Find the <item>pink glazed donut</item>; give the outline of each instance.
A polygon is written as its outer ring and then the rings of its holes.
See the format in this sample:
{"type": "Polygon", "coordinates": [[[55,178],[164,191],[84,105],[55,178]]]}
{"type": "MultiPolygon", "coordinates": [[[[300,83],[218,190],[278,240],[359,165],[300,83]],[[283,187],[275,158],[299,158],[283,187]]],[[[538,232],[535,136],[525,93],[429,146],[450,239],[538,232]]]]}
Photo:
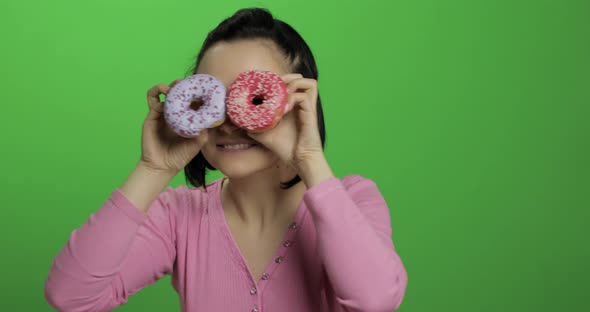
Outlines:
{"type": "Polygon", "coordinates": [[[225,119],[225,102],[226,90],[222,82],[210,75],[202,74],[197,74],[188,77],[180,81],[171,88],[166,97],[164,108],[164,114],[165,120],[169,127],[180,136],[190,138],[198,136],[203,129],[216,127],[222,124],[225,119]]]}
{"type": "Polygon", "coordinates": [[[271,129],[276,126],[285,112],[288,97],[286,85],[282,78],[270,71],[264,71],[252,70],[241,73],[232,84],[229,89],[226,101],[226,108],[229,119],[237,126],[252,132],[262,132],[271,129]]]}

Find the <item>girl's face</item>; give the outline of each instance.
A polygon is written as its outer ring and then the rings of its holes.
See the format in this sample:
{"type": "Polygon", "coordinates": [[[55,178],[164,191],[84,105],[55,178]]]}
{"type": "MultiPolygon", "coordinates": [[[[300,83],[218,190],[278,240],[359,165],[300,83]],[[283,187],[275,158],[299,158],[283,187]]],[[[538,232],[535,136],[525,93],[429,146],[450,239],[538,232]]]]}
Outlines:
{"type": "MultiPolygon", "coordinates": [[[[230,86],[240,73],[249,70],[268,70],[280,76],[288,74],[288,63],[272,41],[256,39],[227,42],[220,42],[215,44],[206,51],[196,72],[198,74],[208,74],[220,79],[228,90],[230,86]]],[[[226,121],[220,126],[208,130],[208,140],[201,150],[208,162],[229,178],[241,178],[271,167],[278,165],[279,158],[272,152],[248,136],[246,131],[234,125],[226,115],[226,121]],[[257,144],[249,149],[236,150],[223,149],[223,144],[237,144],[235,143],[257,144]]],[[[286,114],[280,122],[282,128],[287,128],[294,133],[295,129],[295,123],[291,114],[286,114]]]]}

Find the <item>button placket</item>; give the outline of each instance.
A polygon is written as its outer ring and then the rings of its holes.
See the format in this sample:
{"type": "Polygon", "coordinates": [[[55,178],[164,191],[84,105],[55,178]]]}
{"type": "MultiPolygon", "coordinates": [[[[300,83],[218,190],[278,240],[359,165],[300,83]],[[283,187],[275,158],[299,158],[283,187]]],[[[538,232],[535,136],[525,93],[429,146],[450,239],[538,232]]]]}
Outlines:
{"type": "MultiPolygon", "coordinates": [[[[250,292],[251,295],[255,295],[257,294],[257,290],[256,286],[252,286],[254,287],[251,287],[250,292]]],[[[251,311],[252,312],[258,312],[259,310],[256,305],[258,304],[254,303],[254,305],[251,311]]]]}
{"type": "MultiPolygon", "coordinates": [[[[284,242],[283,246],[285,247],[289,247],[292,246],[293,242],[292,240],[288,239],[284,242]]],[[[292,222],[290,226],[289,227],[290,229],[295,230],[299,228],[299,227],[297,224],[297,222],[292,222]]],[[[279,264],[283,262],[284,261],[284,257],[282,256],[280,256],[275,259],[275,262],[279,264]]]]}
{"type": "MultiPolygon", "coordinates": [[[[294,243],[292,239],[293,235],[289,235],[291,236],[290,238],[285,240],[283,244],[284,247],[291,247],[294,243]]],[[[293,222],[287,227],[291,230],[297,230],[301,227],[296,223],[298,222],[293,222]]],[[[280,264],[285,261],[284,260],[284,256],[279,256],[275,258],[275,263],[280,264]]],[[[265,271],[261,277],[262,280],[266,281],[270,278],[270,274],[266,272],[265,271]]],[[[253,286],[250,290],[250,295],[254,295],[257,293],[257,289],[253,286]]],[[[251,311],[253,312],[257,312],[259,311],[257,307],[254,307],[251,311]]]]}

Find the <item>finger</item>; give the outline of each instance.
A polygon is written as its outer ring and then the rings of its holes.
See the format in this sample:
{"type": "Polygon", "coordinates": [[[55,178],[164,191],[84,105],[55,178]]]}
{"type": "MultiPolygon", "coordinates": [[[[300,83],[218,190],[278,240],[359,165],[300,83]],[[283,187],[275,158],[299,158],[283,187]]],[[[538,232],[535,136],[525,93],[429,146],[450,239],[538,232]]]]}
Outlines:
{"type": "Polygon", "coordinates": [[[288,84],[295,79],[298,79],[303,78],[302,74],[296,73],[291,73],[281,76],[281,77],[286,84],[288,84]]]}
{"type": "Polygon", "coordinates": [[[200,147],[204,146],[208,140],[208,129],[202,129],[198,136],[193,139],[195,140],[200,147]]]}
{"type": "Polygon", "coordinates": [[[288,85],[287,90],[290,93],[295,92],[298,90],[302,90],[302,91],[310,93],[317,92],[317,80],[313,79],[303,78],[298,78],[300,79],[295,79],[291,81],[288,85]],[[307,91],[312,91],[310,92],[307,91]]]}
{"type": "Polygon", "coordinates": [[[169,90],[169,88],[166,84],[160,83],[149,89],[147,93],[148,108],[149,108],[148,116],[147,118],[151,120],[157,119],[163,111],[163,104],[160,100],[158,95],[163,94],[169,90]]]}
{"type": "Polygon", "coordinates": [[[285,114],[291,111],[296,105],[300,105],[305,111],[310,110],[310,108],[306,107],[305,107],[304,103],[307,102],[307,97],[305,93],[293,93],[289,94],[285,111],[285,114]]]}
{"type": "Polygon", "coordinates": [[[148,114],[147,119],[154,120],[158,118],[163,113],[163,109],[164,103],[160,99],[161,94],[167,95],[171,88],[179,82],[185,78],[181,78],[175,80],[168,86],[162,83],[156,85],[150,89],[149,89],[147,94],[149,111],[148,114]]]}
{"type": "Polygon", "coordinates": [[[258,132],[248,131],[247,130],[246,135],[257,142],[260,146],[266,148],[268,143],[268,138],[269,140],[270,136],[268,132],[258,132]]]}

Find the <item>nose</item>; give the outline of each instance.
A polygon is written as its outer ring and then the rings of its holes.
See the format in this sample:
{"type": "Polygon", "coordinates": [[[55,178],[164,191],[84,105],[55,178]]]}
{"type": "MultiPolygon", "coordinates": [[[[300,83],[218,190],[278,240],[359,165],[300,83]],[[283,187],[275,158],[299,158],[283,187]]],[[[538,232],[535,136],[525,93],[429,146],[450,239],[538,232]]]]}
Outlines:
{"type": "Polygon", "coordinates": [[[228,117],[226,115],[226,118],[224,122],[218,127],[219,131],[225,134],[230,134],[237,131],[242,130],[230,121],[228,117]]]}

